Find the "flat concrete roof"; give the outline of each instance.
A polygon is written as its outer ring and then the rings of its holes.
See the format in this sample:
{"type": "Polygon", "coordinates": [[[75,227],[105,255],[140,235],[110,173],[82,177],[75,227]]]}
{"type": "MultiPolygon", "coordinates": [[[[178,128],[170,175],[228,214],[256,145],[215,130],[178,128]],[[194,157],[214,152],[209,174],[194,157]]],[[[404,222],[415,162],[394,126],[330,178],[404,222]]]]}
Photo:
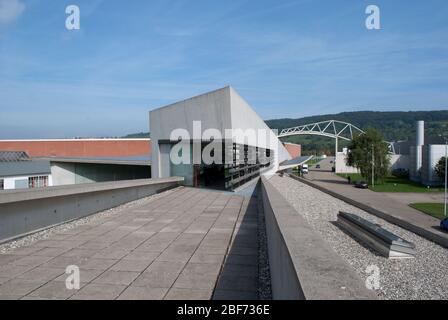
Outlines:
{"type": "Polygon", "coordinates": [[[129,160],[133,157],[125,158],[74,158],[54,157],[50,157],[34,158],[37,159],[43,159],[52,162],[75,163],[99,164],[125,165],[142,166],[148,166],[152,165],[148,155],[147,159],[137,160],[129,160]]]}
{"type": "MultiPolygon", "coordinates": [[[[218,292],[216,298],[245,297],[256,298],[257,291],[253,283],[258,269],[257,260],[256,238],[249,243],[246,237],[232,239],[237,222],[244,223],[242,218],[248,205],[245,198],[228,193],[181,187],[139,201],[138,205],[127,205],[110,215],[90,220],[85,224],[52,234],[48,237],[6,254],[0,254],[0,299],[193,299],[210,299],[218,292]],[[81,289],[77,290],[68,290],[65,283],[66,279],[65,268],[70,265],[77,265],[80,270],[81,289]],[[241,241],[255,250],[253,255],[230,257],[229,246],[241,241]],[[254,292],[254,296],[247,296],[247,287],[254,292]],[[242,271],[249,272],[246,277],[242,271]]],[[[244,248],[237,250],[244,255],[244,248]]]]}
{"type": "Polygon", "coordinates": [[[168,177],[170,178],[150,179],[139,179],[92,183],[78,184],[57,186],[53,186],[38,188],[4,190],[0,191],[0,204],[38,199],[55,197],[100,191],[126,188],[168,182],[180,182],[185,179],[182,177],[168,177]]]}

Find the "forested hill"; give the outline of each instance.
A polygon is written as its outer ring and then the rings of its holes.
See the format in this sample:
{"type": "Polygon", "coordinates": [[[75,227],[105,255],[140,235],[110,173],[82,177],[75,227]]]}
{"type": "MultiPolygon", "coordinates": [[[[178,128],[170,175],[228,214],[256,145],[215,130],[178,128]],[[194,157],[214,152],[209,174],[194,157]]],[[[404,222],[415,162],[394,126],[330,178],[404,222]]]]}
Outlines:
{"type": "MultiPolygon", "coordinates": [[[[296,119],[275,119],[266,121],[269,127],[280,130],[286,128],[312,123],[328,120],[338,120],[350,123],[362,129],[370,127],[376,128],[382,132],[386,140],[391,141],[414,139],[415,135],[415,122],[421,120],[425,120],[425,136],[436,136],[440,134],[448,133],[448,109],[441,111],[424,111],[402,112],[375,112],[371,111],[347,112],[336,114],[313,116],[296,119]]],[[[141,133],[129,134],[124,138],[144,138],[149,137],[149,132],[139,132],[141,133]]],[[[304,139],[293,138],[287,140],[293,142],[304,139]]],[[[310,137],[314,141],[319,137],[310,137]]]]}
{"type": "Polygon", "coordinates": [[[415,135],[415,122],[421,120],[425,120],[425,135],[430,136],[444,133],[448,133],[448,109],[441,111],[424,111],[402,112],[375,112],[371,111],[349,112],[345,112],[337,114],[313,116],[296,119],[283,119],[267,120],[266,122],[269,127],[280,130],[286,128],[328,120],[337,120],[350,123],[362,129],[372,127],[381,131],[387,141],[395,141],[400,140],[413,139],[415,135]]]}

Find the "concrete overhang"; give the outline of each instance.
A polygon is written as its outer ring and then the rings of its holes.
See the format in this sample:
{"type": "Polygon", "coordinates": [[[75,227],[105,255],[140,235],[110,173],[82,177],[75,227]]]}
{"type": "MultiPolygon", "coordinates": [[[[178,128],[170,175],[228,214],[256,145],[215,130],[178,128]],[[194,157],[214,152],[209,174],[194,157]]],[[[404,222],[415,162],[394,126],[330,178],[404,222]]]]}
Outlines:
{"type": "Polygon", "coordinates": [[[314,157],[312,156],[303,156],[282,162],[279,166],[278,171],[282,171],[294,168],[305,163],[314,157]]]}
{"type": "Polygon", "coordinates": [[[143,166],[151,166],[151,160],[136,160],[114,159],[104,159],[100,158],[96,159],[84,158],[72,158],[50,157],[44,158],[34,158],[39,159],[50,161],[50,163],[70,163],[93,164],[117,165],[143,166]]]}

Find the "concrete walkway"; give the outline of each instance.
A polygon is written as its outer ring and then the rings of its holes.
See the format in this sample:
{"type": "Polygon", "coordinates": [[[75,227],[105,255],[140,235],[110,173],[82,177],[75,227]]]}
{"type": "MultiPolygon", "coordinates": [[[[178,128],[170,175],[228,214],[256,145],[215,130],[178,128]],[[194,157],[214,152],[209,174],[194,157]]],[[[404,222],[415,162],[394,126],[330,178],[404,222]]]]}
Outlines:
{"type": "Polygon", "coordinates": [[[383,194],[390,198],[391,198],[401,203],[408,205],[412,203],[444,203],[444,194],[440,192],[432,192],[410,193],[396,193],[388,192],[383,194]]]}
{"type": "Polygon", "coordinates": [[[420,235],[445,247],[448,247],[448,233],[441,231],[439,227],[440,221],[437,219],[422,213],[410,207],[405,203],[398,201],[387,195],[369,190],[356,188],[352,185],[347,184],[346,180],[330,172],[320,171],[313,171],[304,176],[307,178],[300,181],[306,182],[310,185],[318,188],[340,199],[388,221],[420,235]]]}
{"type": "Polygon", "coordinates": [[[112,215],[49,237],[9,253],[0,255],[0,299],[211,299],[215,293],[215,298],[233,298],[244,297],[257,298],[256,292],[257,248],[253,217],[256,212],[248,199],[227,193],[188,188],[178,188],[154,199],[150,197],[139,207],[130,207],[112,215]],[[81,286],[80,290],[67,290],[65,282],[68,276],[65,272],[68,265],[79,266],[81,286]],[[231,253],[228,247],[234,238],[231,253]],[[238,222],[238,233],[233,233],[238,222]],[[224,265],[226,254],[228,258],[224,265]]]}

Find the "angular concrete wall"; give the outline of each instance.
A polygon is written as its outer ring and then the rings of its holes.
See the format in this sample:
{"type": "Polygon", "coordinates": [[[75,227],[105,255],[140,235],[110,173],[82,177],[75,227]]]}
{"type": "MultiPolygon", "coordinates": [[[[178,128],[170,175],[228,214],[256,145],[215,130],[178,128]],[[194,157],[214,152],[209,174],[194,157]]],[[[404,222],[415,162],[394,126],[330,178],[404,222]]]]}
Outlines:
{"type": "Polygon", "coordinates": [[[193,121],[201,121],[201,134],[208,129],[217,129],[224,136],[226,129],[234,131],[232,137],[235,143],[242,143],[238,140],[245,136],[239,132],[244,132],[248,129],[255,130],[264,130],[270,133],[269,140],[263,141],[258,140],[254,143],[248,142],[247,145],[257,146],[263,148],[269,148],[277,151],[274,155],[273,168],[264,174],[271,175],[277,171],[279,163],[292,158],[274,133],[248,104],[235,90],[228,86],[223,88],[163,107],[150,111],[150,126],[152,145],[152,177],[156,178],[169,176],[169,161],[166,159],[169,153],[169,148],[160,147],[159,142],[166,143],[170,138],[171,132],[176,129],[184,129],[188,132],[190,137],[193,137],[193,121]]]}
{"type": "Polygon", "coordinates": [[[319,300],[328,299],[332,300],[343,299],[375,299],[376,297],[373,292],[366,289],[364,282],[349,265],[344,262],[329,246],[307,223],[304,219],[270,183],[266,178],[262,176],[262,198],[265,217],[269,259],[271,275],[272,294],[274,299],[296,299],[319,300]]]}
{"type": "Polygon", "coordinates": [[[166,179],[153,179],[131,180],[115,182],[107,182],[44,188],[31,190],[24,190],[4,191],[0,192],[0,242],[2,242],[44,229],[48,227],[76,219],[132,201],[141,198],[151,195],[168,188],[177,186],[184,178],[173,177],[166,179]]]}

